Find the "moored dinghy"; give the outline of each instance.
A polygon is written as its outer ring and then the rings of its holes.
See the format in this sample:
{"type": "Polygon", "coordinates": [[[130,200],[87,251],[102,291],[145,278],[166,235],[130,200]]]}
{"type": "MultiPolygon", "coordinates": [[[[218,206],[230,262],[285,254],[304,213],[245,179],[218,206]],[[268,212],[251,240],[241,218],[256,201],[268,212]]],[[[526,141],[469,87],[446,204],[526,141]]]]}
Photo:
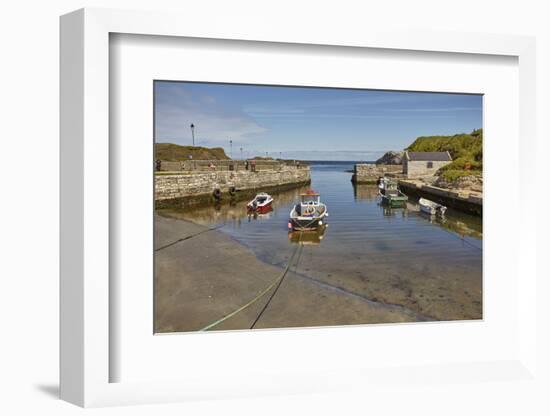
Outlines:
{"type": "Polygon", "coordinates": [[[426,213],[430,215],[437,215],[444,216],[447,207],[443,205],[429,200],[424,198],[420,198],[419,200],[420,208],[421,211],[426,213]]]}
{"type": "Polygon", "coordinates": [[[312,190],[308,190],[306,193],[302,194],[300,203],[295,205],[291,211],[288,227],[291,230],[305,231],[316,230],[320,227],[326,225],[326,218],[328,215],[328,211],[326,205],[320,201],[320,195],[312,190]]]}
{"type": "Polygon", "coordinates": [[[268,194],[264,192],[257,194],[255,198],[247,204],[247,209],[249,212],[253,212],[262,214],[271,211],[272,207],[273,198],[268,194]]]}

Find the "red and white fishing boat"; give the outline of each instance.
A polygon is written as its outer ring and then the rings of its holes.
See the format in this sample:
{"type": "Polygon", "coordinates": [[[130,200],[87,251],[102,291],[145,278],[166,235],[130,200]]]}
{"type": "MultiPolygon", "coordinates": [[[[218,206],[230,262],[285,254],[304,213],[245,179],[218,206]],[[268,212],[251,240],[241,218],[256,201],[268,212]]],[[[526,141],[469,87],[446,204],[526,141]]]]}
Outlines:
{"type": "Polygon", "coordinates": [[[255,198],[247,204],[247,212],[253,212],[262,214],[271,211],[272,207],[273,199],[268,193],[261,193],[257,194],[255,198]]]}
{"type": "Polygon", "coordinates": [[[328,213],[327,206],[319,200],[321,195],[310,189],[301,195],[301,201],[292,208],[288,225],[289,230],[294,231],[312,231],[326,225],[326,217],[328,217],[328,213]]]}

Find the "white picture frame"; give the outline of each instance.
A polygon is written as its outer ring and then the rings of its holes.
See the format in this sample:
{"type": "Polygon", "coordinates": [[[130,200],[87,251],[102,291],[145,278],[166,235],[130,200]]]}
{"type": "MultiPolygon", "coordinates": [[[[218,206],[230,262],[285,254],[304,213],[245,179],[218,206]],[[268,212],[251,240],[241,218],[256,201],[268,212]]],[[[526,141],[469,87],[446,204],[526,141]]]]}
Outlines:
{"type": "MultiPolygon", "coordinates": [[[[179,381],[133,382],[110,382],[110,367],[117,358],[110,348],[110,286],[109,276],[113,265],[109,250],[111,222],[109,200],[111,162],[109,156],[109,35],[115,33],[311,45],[330,45],[334,47],[375,48],[392,50],[427,51],[444,54],[502,55],[518,58],[520,171],[517,193],[528,206],[534,185],[528,178],[529,149],[534,149],[536,140],[535,75],[535,40],[528,37],[459,33],[406,32],[367,30],[357,33],[328,33],[323,30],[283,30],[276,24],[235,32],[231,24],[220,21],[211,26],[191,21],[175,14],[94,9],[83,9],[61,17],[61,358],[61,398],[81,406],[98,406],[179,401],[201,398],[254,396],[263,394],[300,393],[347,389],[354,385],[374,385],[388,374],[387,369],[369,368],[368,374],[358,369],[333,369],[320,382],[319,373],[289,373],[271,374],[270,380],[232,383],[230,375],[222,373],[216,383],[205,377],[179,381]],[[308,379],[318,382],[304,383],[308,379]]],[[[415,374],[421,382],[430,382],[443,371],[447,380],[479,382],[485,378],[472,375],[479,371],[491,374],[490,378],[517,381],[536,380],[536,251],[528,248],[535,240],[535,215],[523,213],[518,231],[518,272],[522,271],[517,293],[518,353],[505,359],[464,363],[443,362],[438,365],[418,363],[415,374]]],[[[407,379],[407,370],[392,369],[390,374],[407,379]]]]}

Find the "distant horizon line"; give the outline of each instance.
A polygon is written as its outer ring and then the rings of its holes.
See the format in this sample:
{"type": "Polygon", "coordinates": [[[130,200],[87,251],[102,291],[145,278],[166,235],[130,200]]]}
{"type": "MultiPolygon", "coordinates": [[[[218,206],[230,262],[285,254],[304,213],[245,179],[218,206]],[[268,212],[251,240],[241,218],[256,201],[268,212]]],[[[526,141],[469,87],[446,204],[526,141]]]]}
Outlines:
{"type": "MultiPolygon", "coordinates": [[[[271,154],[286,153],[321,153],[325,152],[350,153],[376,153],[394,151],[404,151],[405,149],[398,150],[392,149],[387,149],[379,150],[381,149],[369,150],[343,150],[326,149],[322,150],[297,150],[275,151],[267,151],[271,154]]],[[[171,144],[179,146],[188,147],[200,147],[208,149],[220,148],[225,150],[227,148],[221,145],[217,146],[206,146],[187,144],[181,144],[172,142],[162,141],[158,141],[154,144],[171,144]]],[[[253,150],[256,152],[265,154],[265,151],[257,150],[253,150]]]]}

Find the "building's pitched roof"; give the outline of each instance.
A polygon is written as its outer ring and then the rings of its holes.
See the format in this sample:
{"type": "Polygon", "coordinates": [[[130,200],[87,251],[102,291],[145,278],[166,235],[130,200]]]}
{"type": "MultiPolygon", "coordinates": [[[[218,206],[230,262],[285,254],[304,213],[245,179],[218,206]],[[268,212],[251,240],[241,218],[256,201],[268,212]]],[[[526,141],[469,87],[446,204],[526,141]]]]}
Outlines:
{"type": "Polygon", "coordinates": [[[407,160],[412,161],[453,161],[449,153],[450,152],[408,152],[407,150],[406,155],[407,160]]]}

